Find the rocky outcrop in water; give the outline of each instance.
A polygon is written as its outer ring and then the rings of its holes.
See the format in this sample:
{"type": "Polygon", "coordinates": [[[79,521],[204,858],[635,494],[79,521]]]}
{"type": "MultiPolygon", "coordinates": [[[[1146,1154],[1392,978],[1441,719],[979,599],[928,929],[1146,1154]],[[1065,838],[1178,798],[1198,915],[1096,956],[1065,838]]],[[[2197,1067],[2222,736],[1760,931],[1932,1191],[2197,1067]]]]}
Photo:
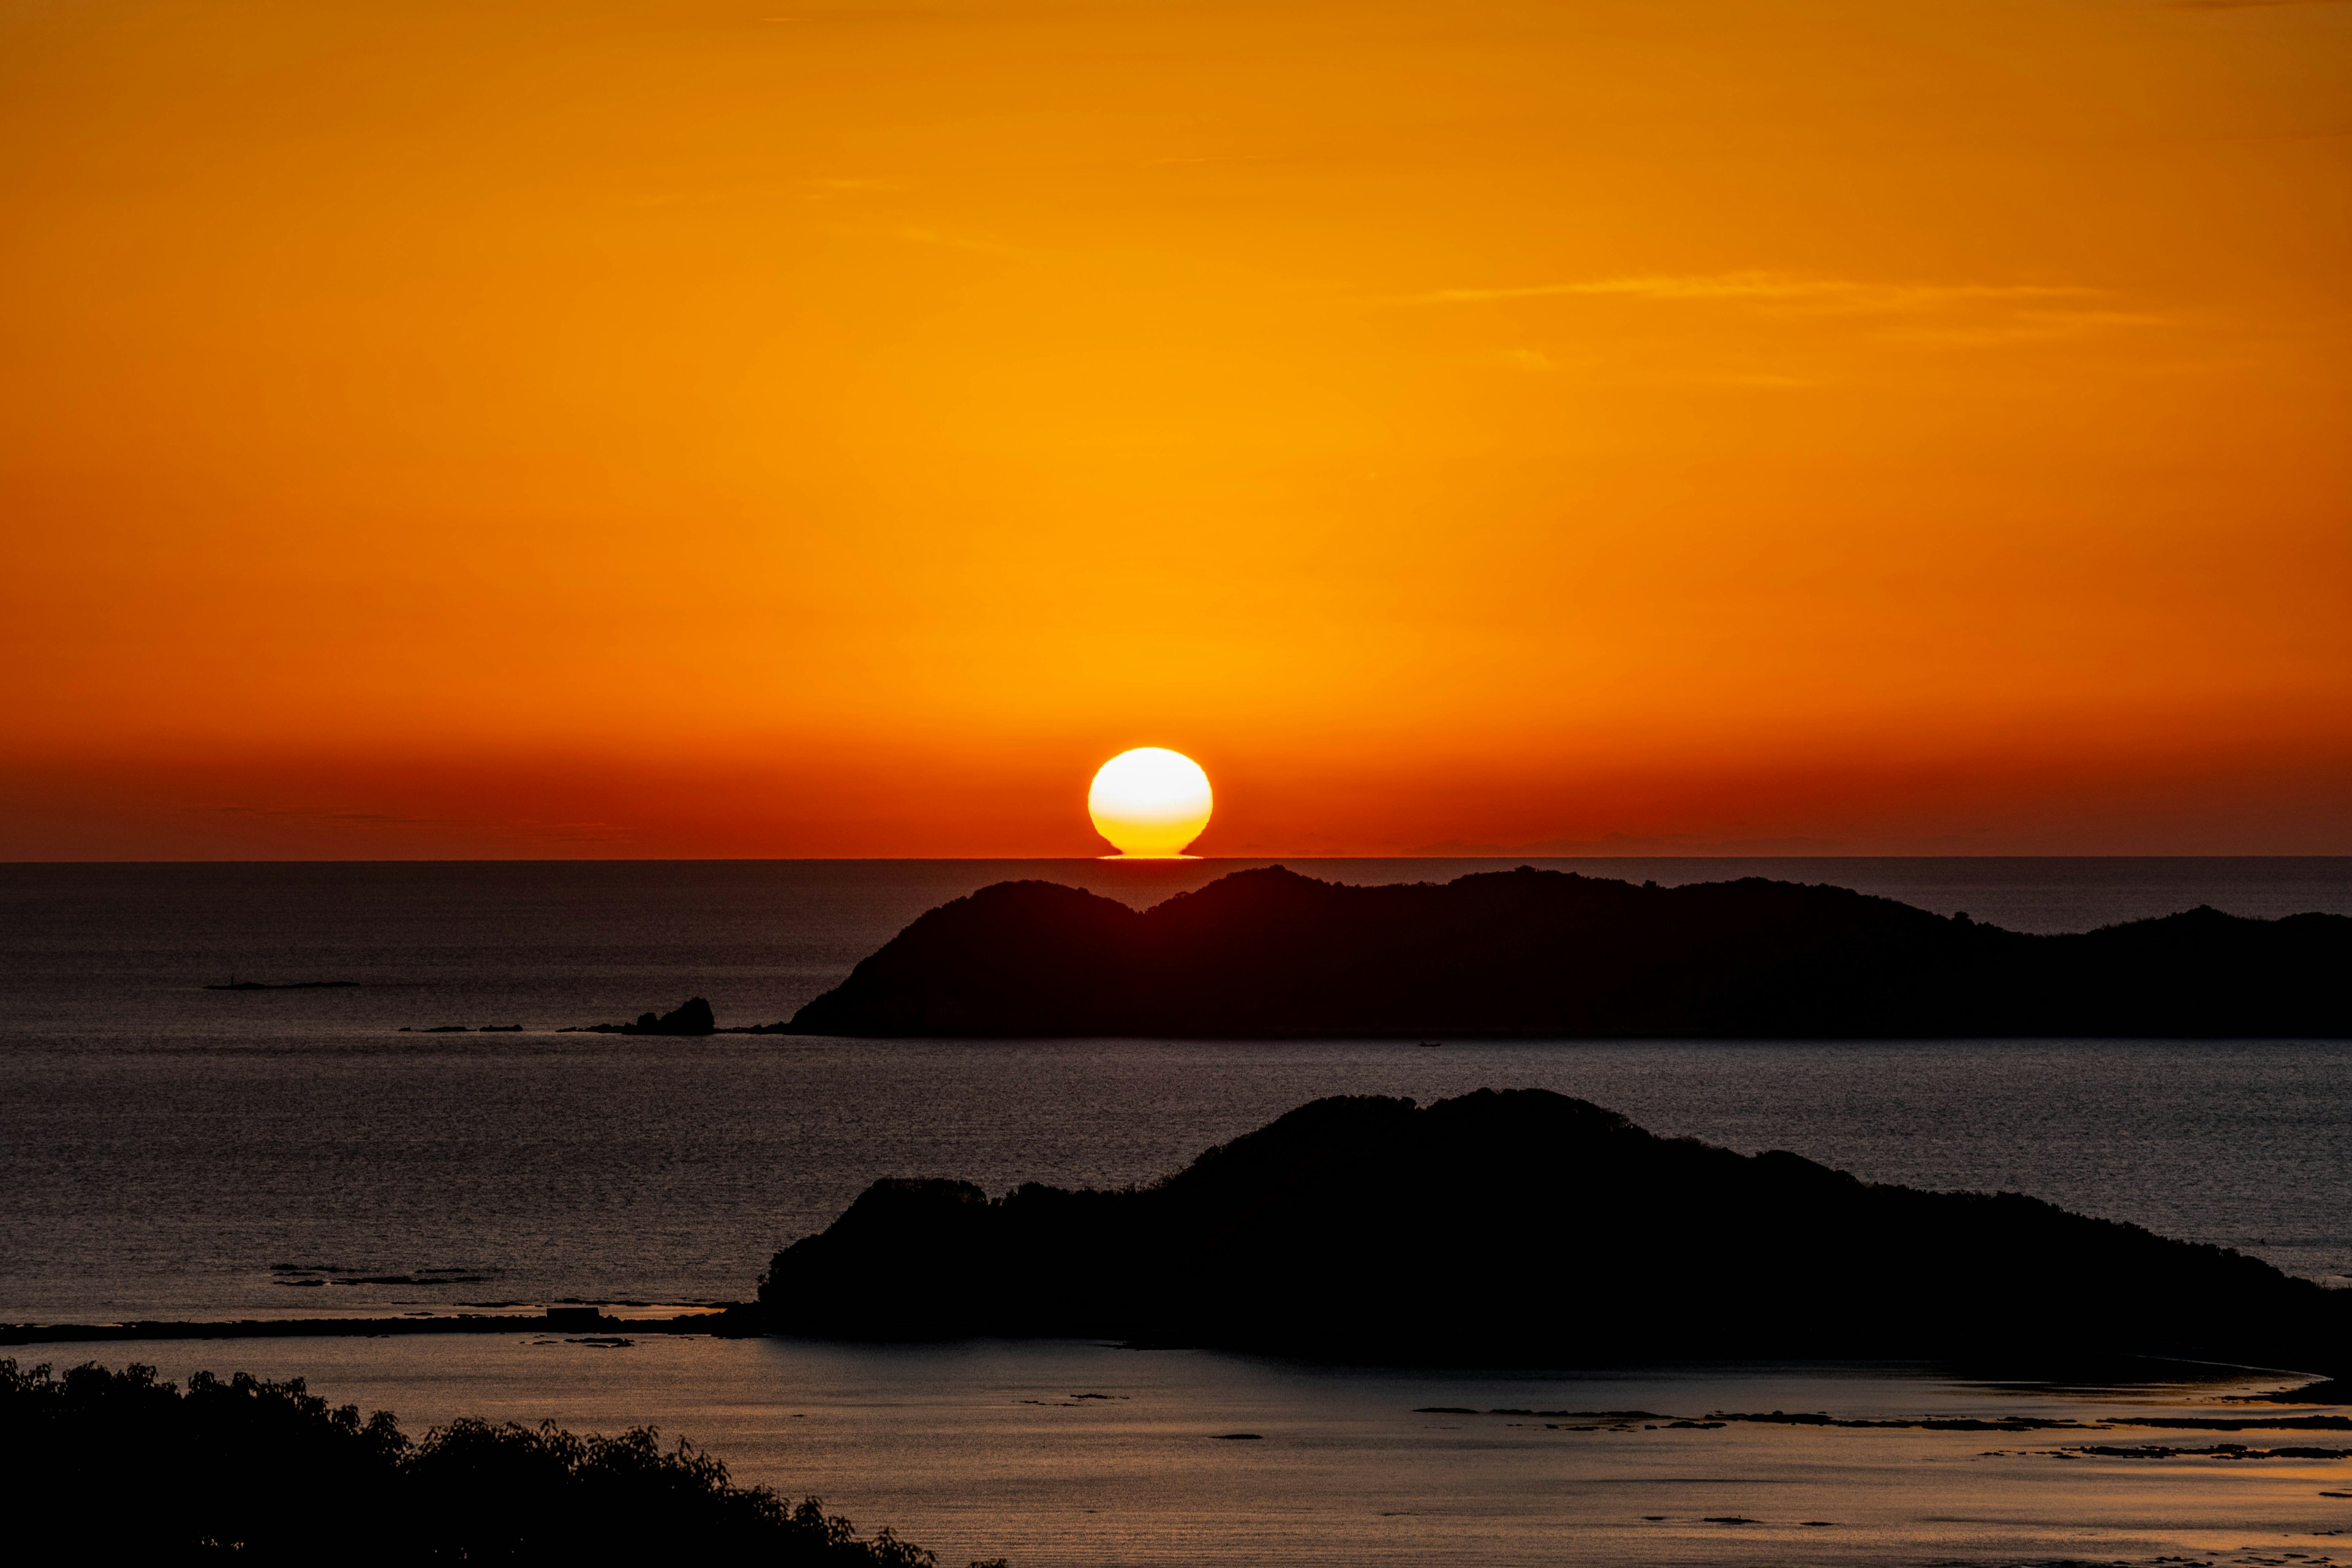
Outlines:
{"type": "Polygon", "coordinates": [[[886,1339],[982,1335],[1114,1338],[1147,1344],[1220,1346],[1380,1363],[1573,1365],[1653,1360],[1831,1358],[1953,1361],[1999,1373],[2074,1373],[2130,1356],[2178,1357],[2337,1374],[2352,1369],[2352,1292],[2329,1292],[2234,1251],[2168,1239],[2016,1194],[1943,1194],[1866,1183],[1785,1152],[1752,1155],[1654,1135],[1602,1108],[1546,1091],[1482,1091],[1421,1109],[1406,1099],[1318,1100],[1139,1190],[1072,1190],[1030,1184],[995,1199],[964,1181],[877,1181],[826,1230],[778,1252],[760,1289],[761,1327],[797,1334],[886,1339]]]}
{"type": "Polygon", "coordinates": [[[657,1015],[648,1011],[631,1023],[591,1025],[569,1032],[616,1033],[625,1035],[700,1037],[717,1033],[715,1016],[710,1004],[703,997],[693,997],[668,1013],[657,1015]]]}

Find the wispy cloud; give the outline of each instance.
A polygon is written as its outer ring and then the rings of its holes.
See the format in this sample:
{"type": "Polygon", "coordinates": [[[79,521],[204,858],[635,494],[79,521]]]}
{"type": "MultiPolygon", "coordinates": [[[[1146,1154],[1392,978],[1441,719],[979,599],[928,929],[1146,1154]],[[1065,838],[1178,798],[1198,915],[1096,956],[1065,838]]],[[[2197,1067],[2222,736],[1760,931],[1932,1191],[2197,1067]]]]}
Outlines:
{"type": "Polygon", "coordinates": [[[223,804],[182,807],[187,813],[247,819],[311,829],[357,828],[482,829],[487,827],[549,843],[633,843],[638,836],[633,828],[604,821],[547,821],[532,818],[499,820],[477,816],[430,816],[325,806],[223,804]]]}
{"type": "Polygon", "coordinates": [[[1304,155],[1293,153],[1253,153],[1159,156],[1144,160],[1144,166],[1151,167],[1186,165],[1281,163],[1298,161],[1304,155]]]}
{"type": "Polygon", "coordinates": [[[899,182],[868,177],[832,177],[803,181],[803,195],[809,199],[824,199],[865,194],[898,192],[907,188],[899,182]]]}
{"type": "Polygon", "coordinates": [[[185,811],[213,815],[318,822],[366,824],[402,826],[440,826],[464,823],[467,819],[321,807],[292,806],[268,806],[232,804],[184,807],[185,811]]]}
{"type": "Polygon", "coordinates": [[[1451,288],[1389,300],[1395,305],[1440,307],[1557,299],[1616,300],[1664,305],[1745,307],[1769,316],[1843,319],[1885,342],[1944,346],[1989,345],[2056,340],[2095,331],[2163,324],[2163,316],[2121,309],[2104,289],[2071,284],[1887,283],[1755,271],[1709,274],[1649,274],[1510,286],[1451,288]]]}
{"type": "Polygon", "coordinates": [[[985,255],[1015,256],[1029,254],[1022,248],[988,236],[942,229],[928,226],[908,224],[892,231],[896,238],[914,244],[985,255]]]}
{"type": "Polygon", "coordinates": [[[2352,4],[2352,0],[2171,0],[2172,8],[2209,10],[2265,9],[2297,5],[2352,4]]]}
{"type": "Polygon", "coordinates": [[[1520,347],[1498,352],[1494,357],[1497,363],[1520,370],[1539,373],[1549,373],[1559,369],[1558,362],[1547,353],[1533,348],[1520,347]]]}
{"type": "Polygon", "coordinates": [[[1694,275],[1641,275],[1526,285],[1440,289],[1402,299],[1400,303],[1438,305],[1559,297],[1616,297],[1664,301],[1746,301],[1791,304],[1858,311],[1899,312],[1947,308],[1968,303],[2042,301],[2095,297],[2100,290],[2068,285],[1885,284],[1759,272],[1694,275]]]}
{"type": "Polygon", "coordinates": [[[2019,310],[2000,321],[1981,323],[1919,323],[1890,327],[1879,335],[1892,342],[1966,346],[2053,341],[2105,330],[2163,325],[2168,319],[2153,314],[2108,310],[2019,310]]]}
{"type": "Polygon", "coordinates": [[[764,15],[755,18],[760,24],[829,26],[884,26],[954,20],[954,13],[945,9],[837,7],[825,9],[764,15]]]}
{"type": "Polygon", "coordinates": [[[1700,378],[1715,385],[1756,390],[1811,390],[1826,384],[1820,378],[1769,372],[1726,372],[1700,378]]]}

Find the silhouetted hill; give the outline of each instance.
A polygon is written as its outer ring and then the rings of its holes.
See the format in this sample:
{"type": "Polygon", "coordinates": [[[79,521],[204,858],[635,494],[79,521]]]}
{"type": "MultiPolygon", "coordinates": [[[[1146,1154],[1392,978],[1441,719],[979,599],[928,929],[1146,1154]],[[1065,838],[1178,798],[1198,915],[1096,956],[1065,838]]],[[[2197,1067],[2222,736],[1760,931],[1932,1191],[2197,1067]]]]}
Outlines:
{"type": "Polygon", "coordinates": [[[2230,1250],[2174,1241],[2013,1194],[1937,1194],[1865,1183],[1784,1152],[1748,1157],[1692,1141],[1660,1139],[1604,1109],[1542,1090],[1482,1091],[1421,1109],[1406,1099],[1319,1100],[1200,1158],[1160,1184],[1121,1193],[1024,1185],[1000,1200],[955,1181],[877,1181],[825,1231],[777,1253],[759,1296],[770,1329],[838,1337],[1082,1336],[1407,1363],[1590,1364],[1628,1360],[1811,1357],[1958,1361],[2008,1372],[2078,1367],[2092,1359],[2155,1354],[2330,1373],[2352,1369],[2352,1293],[2331,1293],[2230,1250]]]}
{"type": "Polygon", "coordinates": [[[1757,879],[1664,888],[1530,868],[1466,876],[1450,883],[1348,887],[1273,868],[1239,872],[1142,911],[1084,891],[1036,880],[998,884],[926,913],[790,1021],[791,1032],[851,1036],[1031,1037],[1942,1037],[2043,1036],[2238,1037],[2352,1035],[2352,918],[2314,914],[2263,921],[2200,910],[2073,935],[2029,936],[1840,889],[1757,879]]]}

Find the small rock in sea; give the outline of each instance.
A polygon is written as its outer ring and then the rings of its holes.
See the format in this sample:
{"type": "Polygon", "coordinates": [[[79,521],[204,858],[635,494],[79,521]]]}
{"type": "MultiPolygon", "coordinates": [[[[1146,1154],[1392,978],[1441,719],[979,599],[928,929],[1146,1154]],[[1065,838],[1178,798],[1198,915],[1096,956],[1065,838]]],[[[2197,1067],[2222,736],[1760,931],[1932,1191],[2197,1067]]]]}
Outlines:
{"type": "Polygon", "coordinates": [[[707,1036],[716,1032],[715,1016],[708,999],[693,996],[669,1013],[657,1015],[648,1010],[632,1023],[592,1025],[562,1031],[631,1035],[682,1036],[707,1036]]]}

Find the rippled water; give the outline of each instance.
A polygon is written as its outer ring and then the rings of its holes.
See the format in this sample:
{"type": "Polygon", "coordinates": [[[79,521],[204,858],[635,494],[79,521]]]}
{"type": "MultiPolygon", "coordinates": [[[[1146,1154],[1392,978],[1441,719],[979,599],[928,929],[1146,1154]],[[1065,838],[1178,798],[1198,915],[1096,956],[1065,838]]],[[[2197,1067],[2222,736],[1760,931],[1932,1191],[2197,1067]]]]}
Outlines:
{"type": "Polygon", "coordinates": [[[1946,1046],[1676,1043],[1454,1046],[1439,1052],[1382,1044],[836,1042],[746,1037],[662,1042],[593,1037],[312,1037],[200,1044],[10,1047],[0,1142],[0,1320],[298,1314],[548,1298],[690,1300],[744,1297],[775,1246],[823,1226],[877,1175],[955,1174],[1000,1191],[1025,1179],[1113,1185],[1156,1175],[1318,1093],[1370,1091],[1434,1098],[1486,1085],[1549,1087],[1617,1108],[1650,1127],[1749,1150],[1784,1146],[1867,1176],[1931,1186],[2021,1190],[2179,1236],[2241,1246],[2310,1275],[2352,1271],[2352,1047],[2339,1044],[1998,1043],[1946,1046]],[[289,1281],[358,1276],[420,1282],[302,1287],[289,1281]]]}

